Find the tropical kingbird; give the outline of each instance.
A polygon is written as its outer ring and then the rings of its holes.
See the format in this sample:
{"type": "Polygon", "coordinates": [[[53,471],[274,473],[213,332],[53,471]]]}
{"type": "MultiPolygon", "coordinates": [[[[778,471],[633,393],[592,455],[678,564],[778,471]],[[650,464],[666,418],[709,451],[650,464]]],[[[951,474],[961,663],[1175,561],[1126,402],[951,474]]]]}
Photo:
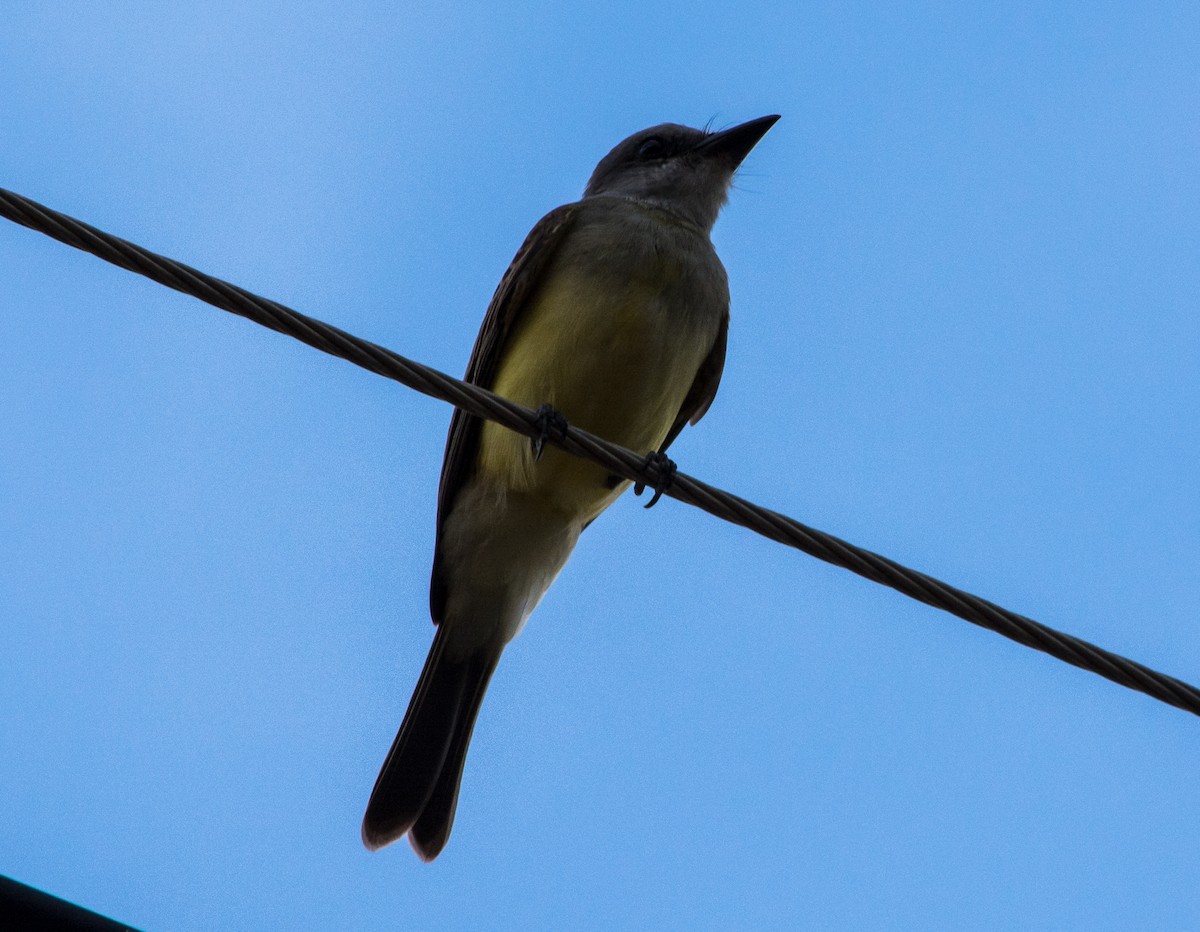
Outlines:
{"type": "MultiPolygon", "coordinates": [[[[580,201],[554,209],[533,228],[496,289],[474,346],[465,379],[543,413],[547,426],[569,422],[633,450],[661,457],[685,425],[699,421],[714,399],[723,368],[729,315],[727,274],[709,239],[737,167],[779,117],[772,114],[716,133],[665,123],[626,138],[599,162],[580,201]]],[[[507,643],[517,634],[569,557],[582,530],[626,489],[630,483],[585,460],[535,441],[456,409],[451,420],[440,482],[430,601],[436,635],[403,721],[375,784],[361,828],[365,846],[375,850],[406,834],[419,857],[429,862],[441,852],[450,835],[469,741],[486,688],[507,643]]]]}

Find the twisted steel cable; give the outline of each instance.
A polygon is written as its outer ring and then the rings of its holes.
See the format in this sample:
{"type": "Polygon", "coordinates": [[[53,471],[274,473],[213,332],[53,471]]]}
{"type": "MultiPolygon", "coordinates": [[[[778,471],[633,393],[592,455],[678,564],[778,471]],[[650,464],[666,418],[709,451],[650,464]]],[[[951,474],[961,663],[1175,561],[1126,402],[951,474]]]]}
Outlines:
{"type": "MultiPolygon", "coordinates": [[[[553,434],[545,439],[565,450],[590,460],[627,479],[652,486],[667,477],[671,481],[664,494],[897,591],[1032,648],[1191,713],[1200,716],[1200,689],[1068,634],[1056,630],[881,556],[679,472],[664,477],[657,463],[571,425],[563,435],[553,434]]],[[[541,432],[535,412],[475,385],[469,384],[270,300],[104,232],[6,189],[0,189],[1,216],[152,280],[250,320],[469,412],[534,438],[541,432]]]]}

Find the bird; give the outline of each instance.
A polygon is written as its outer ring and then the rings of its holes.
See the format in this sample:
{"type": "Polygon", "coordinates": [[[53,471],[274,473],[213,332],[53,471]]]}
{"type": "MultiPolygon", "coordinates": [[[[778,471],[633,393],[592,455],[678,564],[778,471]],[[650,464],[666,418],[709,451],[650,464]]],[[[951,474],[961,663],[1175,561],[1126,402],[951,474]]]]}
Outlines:
{"type": "Polygon", "coordinates": [[[406,836],[417,855],[427,863],[442,853],[451,833],[469,743],[487,687],[507,644],[517,635],[570,556],[581,532],[628,488],[629,481],[543,442],[569,423],[671,466],[665,452],[686,424],[698,422],[713,402],[724,367],[729,319],[729,279],[709,237],[739,165],[780,117],[771,114],[717,132],[667,122],[628,136],[599,161],[580,200],[554,209],[533,227],[495,290],[473,348],[464,379],[538,411],[543,437],[531,439],[456,409],[451,417],[439,487],[430,599],[435,636],[401,726],[377,777],[362,823],[363,844],[373,851],[406,836]]]}

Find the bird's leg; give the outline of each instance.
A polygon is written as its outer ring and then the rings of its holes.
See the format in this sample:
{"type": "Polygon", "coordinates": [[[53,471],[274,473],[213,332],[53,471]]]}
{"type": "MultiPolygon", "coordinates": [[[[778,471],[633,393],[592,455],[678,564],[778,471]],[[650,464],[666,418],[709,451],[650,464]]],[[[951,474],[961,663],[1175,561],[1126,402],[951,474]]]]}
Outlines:
{"type": "Polygon", "coordinates": [[[677,471],[677,465],[664,452],[656,451],[647,455],[642,467],[643,474],[653,466],[656,471],[655,478],[651,482],[643,481],[637,482],[634,487],[634,494],[640,496],[648,484],[654,489],[654,494],[650,500],[644,507],[648,509],[657,503],[665,491],[669,489],[673,481],[674,476],[677,471]]]}
{"type": "Polygon", "coordinates": [[[538,429],[538,435],[531,440],[535,462],[540,460],[543,452],[546,440],[552,437],[558,440],[564,439],[568,428],[568,423],[565,417],[549,404],[542,404],[535,412],[535,425],[538,429]]]}

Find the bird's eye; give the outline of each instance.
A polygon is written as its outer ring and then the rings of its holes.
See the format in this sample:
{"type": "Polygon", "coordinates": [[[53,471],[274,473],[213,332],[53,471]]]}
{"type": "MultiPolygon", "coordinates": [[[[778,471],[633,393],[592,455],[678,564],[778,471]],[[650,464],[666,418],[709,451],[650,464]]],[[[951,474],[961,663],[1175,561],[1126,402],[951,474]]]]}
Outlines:
{"type": "Polygon", "coordinates": [[[663,157],[666,153],[666,147],[663,141],[657,137],[650,137],[641,144],[638,150],[638,154],[639,158],[649,160],[663,157]]]}

